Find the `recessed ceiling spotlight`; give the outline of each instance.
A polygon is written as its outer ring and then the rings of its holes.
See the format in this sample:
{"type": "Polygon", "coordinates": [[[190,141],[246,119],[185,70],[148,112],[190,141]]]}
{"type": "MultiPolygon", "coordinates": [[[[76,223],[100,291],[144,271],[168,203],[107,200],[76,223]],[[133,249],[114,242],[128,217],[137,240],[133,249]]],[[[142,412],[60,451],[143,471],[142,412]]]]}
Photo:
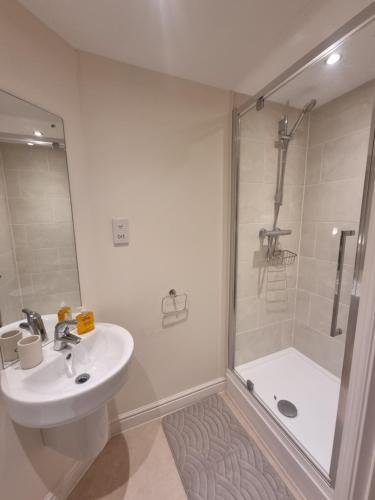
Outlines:
{"type": "Polygon", "coordinates": [[[27,145],[30,146],[34,146],[34,143],[30,142],[27,142],[27,145]]]}
{"type": "Polygon", "coordinates": [[[43,135],[43,133],[39,130],[35,130],[33,133],[34,135],[38,137],[42,137],[43,135]]]}
{"type": "Polygon", "coordinates": [[[331,54],[330,54],[326,60],[326,64],[329,65],[333,65],[340,61],[341,57],[341,56],[339,53],[335,52],[331,54]]]}

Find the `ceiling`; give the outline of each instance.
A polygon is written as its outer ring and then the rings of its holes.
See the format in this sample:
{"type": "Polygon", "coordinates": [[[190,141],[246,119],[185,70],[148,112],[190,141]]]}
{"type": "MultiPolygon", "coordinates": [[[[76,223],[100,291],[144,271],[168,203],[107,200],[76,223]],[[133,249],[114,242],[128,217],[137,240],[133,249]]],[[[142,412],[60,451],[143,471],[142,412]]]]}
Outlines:
{"type": "Polygon", "coordinates": [[[255,66],[259,64],[290,34],[302,26],[302,20],[333,0],[115,0],[19,0],[19,2],[75,48],[146,68],[226,89],[250,92],[251,88],[243,89],[241,83],[255,66]]]}
{"type": "Polygon", "coordinates": [[[374,62],[375,46],[375,22],[371,22],[348,38],[338,47],[333,51],[340,54],[341,58],[339,62],[332,66],[326,65],[326,59],[322,59],[305,70],[270,97],[270,99],[281,103],[288,103],[292,106],[300,108],[312,99],[316,99],[318,107],[346,93],[375,78],[375,66],[374,62]]]}

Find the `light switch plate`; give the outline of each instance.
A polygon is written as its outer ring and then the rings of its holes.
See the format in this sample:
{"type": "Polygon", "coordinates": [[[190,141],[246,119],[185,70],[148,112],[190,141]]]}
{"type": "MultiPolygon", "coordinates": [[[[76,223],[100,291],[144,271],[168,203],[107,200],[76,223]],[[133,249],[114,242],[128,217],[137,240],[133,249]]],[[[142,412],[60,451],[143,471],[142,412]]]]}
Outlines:
{"type": "Polygon", "coordinates": [[[114,245],[128,245],[130,240],[129,239],[129,220],[124,218],[113,218],[112,221],[113,241],[114,245]]]}

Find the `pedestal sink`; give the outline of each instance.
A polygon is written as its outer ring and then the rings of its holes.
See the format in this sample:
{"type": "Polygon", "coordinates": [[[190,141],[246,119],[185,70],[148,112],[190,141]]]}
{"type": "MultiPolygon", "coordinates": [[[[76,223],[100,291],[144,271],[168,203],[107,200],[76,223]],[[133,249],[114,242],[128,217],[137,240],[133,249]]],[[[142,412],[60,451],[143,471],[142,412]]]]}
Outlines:
{"type": "MultiPolygon", "coordinates": [[[[122,327],[105,323],[97,323],[95,330],[82,336],[81,344],[55,352],[52,342],[43,347],[43,362],[36,367],[28,370],[22,370],[17,362],[1,372],[1,388],[10,417],[22,426],[52,430],[43,432],[46,441],[56,445],[67,440],[68,435],[77,442],[91,440],[92,448],[89,454],[94,455],[103,443],[95,445],[95,437],[82,435],[91,429],[102,435],[107,424],[106,404],[117,393],[124,383],[127,365],[133,353],[134,344],[131,334],[122,327]]],[[[101,443],[105,440],[102,436],[101,443]]]]}

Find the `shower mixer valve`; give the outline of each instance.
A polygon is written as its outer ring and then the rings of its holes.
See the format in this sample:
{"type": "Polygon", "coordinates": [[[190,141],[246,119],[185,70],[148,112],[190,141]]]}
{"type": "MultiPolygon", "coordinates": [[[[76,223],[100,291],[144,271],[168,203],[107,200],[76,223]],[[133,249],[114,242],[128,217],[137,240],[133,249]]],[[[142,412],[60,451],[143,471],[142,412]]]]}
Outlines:
{"type": "Polygon", "coordinates": [[[295,253],[288,250],[283,250],[279,248],[279,237],[288,235],[292,234],[292,229],[281,229],[277,228],[269,230],[262,228],[259,233],[260,240],[262,241],[266,238],[268,239],[267,246],[267,261],[269,265],[278,266],[285,266],[293,264],[297,255],[295,253]]]}

